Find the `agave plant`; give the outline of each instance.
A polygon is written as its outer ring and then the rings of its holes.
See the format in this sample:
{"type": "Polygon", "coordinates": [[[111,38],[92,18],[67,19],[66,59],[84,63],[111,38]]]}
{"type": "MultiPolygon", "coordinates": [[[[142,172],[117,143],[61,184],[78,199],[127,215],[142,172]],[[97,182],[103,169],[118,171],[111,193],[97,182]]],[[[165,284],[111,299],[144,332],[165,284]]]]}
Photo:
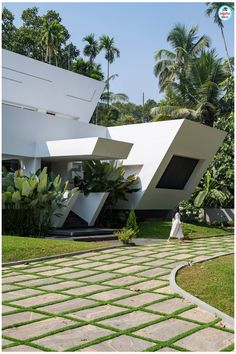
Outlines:
{"type": "Polygon", "coordinates": [[[52,216],[60,210],[75,191],[75,189],[71,190],[67,195],[65,193],[69,182],[65,182],[62,186],[62,181],[59,175],[56,177],[47,173],[47,169],[46,166],[43,170],[29,176],[24,176],[23,170],[18,170],[14,173],[8,172],[10,173],[4,172],[2,180],[2,190],[3,188],[2,199],[4,210],[4,216],[3,229],[4,233],[13,233],[17,235],[25,235],[38,236],[46,234],[50,230],[52,216]]]}

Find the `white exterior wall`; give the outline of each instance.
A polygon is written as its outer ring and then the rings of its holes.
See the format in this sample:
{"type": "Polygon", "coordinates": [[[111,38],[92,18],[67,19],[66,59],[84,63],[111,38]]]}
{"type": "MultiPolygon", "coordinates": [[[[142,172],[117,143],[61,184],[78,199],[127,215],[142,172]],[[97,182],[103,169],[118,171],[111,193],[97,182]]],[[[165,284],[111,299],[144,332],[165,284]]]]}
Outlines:
{"type": "Polygon", "coordinates": [[[3,102],[12,103],[19,105],[33,108],[44,112],[48,111],[57,114],[72,118],[77,118],[82,122],[89,122],[99,99],[104,89],[104,83],[45,63],[2,49],[3,59],[3,90],[2,94],[3,102]]]}
{"type": "Polygon", "coordinates": [[[140,181],[140,191],[130,196],[128,202],[119,203],[118,208],[151,209],[171,209],[178,204],[181,200],[188,199],[198,184],[201,178],[214,156],[226,135],[227,134],[219,130],[186,120],[174,120],[154,123],[149,123],[125,126],[113,127],[109,128],[109,133],[112,139],[121,139],[127,141],[132,142],[133,146],[128,158],[122,162],[130,169],[130,165],[134,165],[143,164],[142,168],[138,174],[140,181]],[[157,184],[164,172],[173,155],[177,155],[185,157],[194,158],[200,160],[183,190],[171,189],[164,189],[156,188],[157,184]]]}
{"type": "Polygon", "coordinates": [[[27,110],[6,105],[3,105],[2,116],[2,127],[3,131],[2,152],[4,154],[10,155],[34,157],[35,155],[36,144],[44,143],[51,140],[72,139],[90,137],[102,137],[106,138],[107,132],[107,128],[72,120],[69,120],[65,118],[55,117],[41,113],[27,110]]]}

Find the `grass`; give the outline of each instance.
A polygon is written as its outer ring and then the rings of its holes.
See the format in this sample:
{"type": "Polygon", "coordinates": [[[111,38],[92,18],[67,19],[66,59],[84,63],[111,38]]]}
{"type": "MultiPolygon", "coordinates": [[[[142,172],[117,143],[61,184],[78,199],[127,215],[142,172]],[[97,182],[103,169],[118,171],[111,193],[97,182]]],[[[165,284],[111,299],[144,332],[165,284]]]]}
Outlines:
{"type": "Polygon", "coordinates": [[[108,246],[108,243],[104,242],[79,242],[75,241],[55,240],[51,240],[36,238],[25,237],[9,236],[2,236],[2,258],[3,262],[8,262],[24,260],[41,257],[57,255],[82,251],[87,250],[92,250],[94,249],[108,246]]]}
{"type": "MultiPolygon", "coordinates": [[[[145,222],[139,224],[139,232],[138,237],[154,238],[158,238],[165,239],[169,236],[171,228],[171,221],[166,221],[155,220],[151,221],[145,222]]],[[[217,227],[212,226],[204,224],[197,224],[183,223],[183,231],[185,238],[189,239],[193,239],[201,237],[208,237],[213,235],[226,234],[231,232],[223,228],[217,227]]]]}
{"type": "Polygon", "coordinates": [[[209,304],[229,315],[234,316],[234,258],[232,254],[228,256],[225,256],[198,264],[191,267],[186,267],[179,271],[177,275],[177,282],[180,287],[209,304]]]}

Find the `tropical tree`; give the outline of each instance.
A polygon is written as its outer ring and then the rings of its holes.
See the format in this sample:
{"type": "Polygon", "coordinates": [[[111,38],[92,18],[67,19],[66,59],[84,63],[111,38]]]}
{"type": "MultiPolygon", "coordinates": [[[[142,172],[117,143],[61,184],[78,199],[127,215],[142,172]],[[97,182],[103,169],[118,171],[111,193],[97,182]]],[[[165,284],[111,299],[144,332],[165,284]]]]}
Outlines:
{"type": "Polygon", "coordinates": [[[154,67],[154,75],[159,77],[159,81],[160,91],[163,91],[166,87],[179,80],[179,81],[184,80],[186,73],[188,64],[190,59],[198,55],[201,50],[209,46],[211,40],[206,35],[198,36],[198,27],[196,26],[190,28],[190,30],[187,30],[186,26],[181,24],[177,24],[170,32],[167,38],[167,42],[169,42],[173,50],[173,51],[162,49],[159,50],[154,53],[154,57],[157,62],[154,67]]]}
{"type": "Polygon", "coordinates": [[[107,98],[107,104],[109,107],[109,97],[110,85],[109,81],[110,73],[110,64],[112,64],[114,62],[115,58],[120,56],[120,52],[118,48],[115,47],[114,42],[114,38],[106,35],[102,35],[99,39],[100,43],[100,50],[104,50],[105,52],[105,58],[107,61],[107,81],[108,79],[107,90],[108,95],[107,98]]]}
{"type": "Polygon", "coordinates": [[[84,55],[89,57],[89,62],[91,65],[94,61],[94,60],[99,53],[100,50],[99,45],[97,40],[95,40],[95,34],[91,34],[86,36],[82,40],[88,43],[85,46],[83,51],[84,55]]]}
{"type": "Polygon", "coordinates": [[[71,67],[73,71],[79,74],[92,78],[96,80],[101,81],[105,78],[104,77],[101,66],[100,64],[92,63],[86,61],[82,58],[78,58],[77,60],[73,62],[71,67]]]}
{"type": "Polygon", "coordinates": [[[209,3],[209,2],[206,4],[208,8],[206,10],[206,15],[209,16],[213,15],[214,19],[214,21],[218,26],[220,29],[224,45],[228,61],[228,63],[231,74],[233,73],[232,64],[231,64],[229,55],[226,41],[224,33],[224,27],[223,22],[218,15],[218,12],[221,6],[229,6],[233,11],[234,9],[234,3],[232,2],[222,2],[224,3],[219,2],[215,2],[209,3]]]}
{"type": "Polygon", "coordinates": [[[206,51],[202,50],[198,57],[190,59],[188,63],[188,68],[185,75],[185,79],[174,84],[166,90],[167,94],[167,99],[165,99],[156,107],[151,110],[151,112],[154,117],[154,121],[169,119],[174,119],[185,118],[198,121],[207,125],[212,126],[220,110],[220,106],[219,103],[223,93],[223,88],[220,84],[226,79],[227,75],[221,58],[218,57],[214,49],[206,51]]]}
{"type": "Polygon", "coordinates": [[[42,26],[42,36],[41,41],[43,46],[45,50],[45,62],[51,64],[53,54],[57,57],[58,50],[60,45],[63,41],[63,28],[61,24],[55,20],[51,22],[44,20],[42,26]]]}
{"type": "Polygon", "coordinates": [[[14,48],[14,43],[16,32],[16,28],[14,25],[14,16],[11,11],[9,11],[5,6],[2,11],[2,45],[3,49],[13,50],[14,48]]]}

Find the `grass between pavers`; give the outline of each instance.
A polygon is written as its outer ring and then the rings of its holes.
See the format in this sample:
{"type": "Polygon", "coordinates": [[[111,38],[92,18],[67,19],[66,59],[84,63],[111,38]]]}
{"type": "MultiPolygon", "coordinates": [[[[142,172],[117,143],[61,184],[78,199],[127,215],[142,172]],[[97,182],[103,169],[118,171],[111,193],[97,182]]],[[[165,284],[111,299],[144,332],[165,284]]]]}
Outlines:
{"type": "MultiPolygon", "coordinates": [[[[146,351],[153,351],[165,347],[171,347],[174,349],[181,351],[186,351],[185,348],[177,347],[174,344],[177,340],[206,327],[213,326],[219,321],[219,319],[207,324],[202,324],[184,318],[185,321],[195,323],[197,327],[187,332],[182,333],[175,337],[163,342],[149,338],[146,338],[135,335],[133,332],[150,325],[156,323],[173,318],[181,319],[181,313],[185,311],[191,307],[195,307],[195,304],[184,308],[184,307],[170,314],[166,314],[146,309],[144,308],[152,303],[146,302],[145,304],[135,308],[129,306],[119,305],[115,302],[122,298],[128,298],[133,295],[127,295],[107,301],[96,300],[95,304],[71,310],[65,313],[57,314],[52,314],[42,311],[44,306],[49,305],[44,303],[40,310],[34,307],[29,308],[25,308],[22,306],[18,306],[18,311],[32,311],[50,317],[59,317],[72,320],[78,322],[75,325],[62,328],[50,333],[46,333],[37,337],[21,341],[5,336],[6,339],[13,340],[15,345],[18,343],[28,345],[46,351],[54,351],[31,342],[34,340],[52,335],[54,333],[64,332],[70,328],[77,328],[88,324],[92,324],[102,328],[109,329],[113,331],[109,336],[101,337],[96,339],[65,350],[66,351],[73,351],[87,347],[104,341],[110,338],[114,338],[124,334],[137,338],[148,340],[153,343],[146,351]],[[125,313],[134,312],[138,310],[163,316],[156,320],[141,324],[141,325],[124,330],[122,330],[99,323],[100,321],[114,317],[118,317],[125,313]],[[121,313],[105,316],[101,318],[90,321],[76,319],[71,316],[72,312],[99,306],[106,304],[115,305],[121,308],[121,313]]],[[[20,274],[26,274],[27,270],[33,266],[23,266],[19,268],[11,267],[9,268],[20,274]]],[[[115,262],[114,252],[118,254],[116,256],[120,257],[119,250],[113,250],[111,256],[113,260],[103,260],[104,265],[115,262]]],[[[159,275],[151,277],[139,277],[139,283],[150,280],[159,278],[163,275],[159,275]]],[[[85,298],[92,294],[90,292],[79,296],[67,294],[70,299],[77,298],[85,298]]],[[[89,285],[106,283],[108,279],[97,282],[86,282],[78,287],[89,285]]],[[[168,299],[175,297],[180,297],[177,295],[166,295],[165,298],[151,302],[153,303],[165,301],[168,299]]],[[[132,284],[121,286],[115,286],[104,284],[110,288],[108,289],[127,288],[132,284]]],[[[84,267],[79,269],[79,265],[70,265],[71,271],[83,271],[84,267]]],[[[147,260],[150,260],[150,267],[153,255],[158,259],[158,254],[156,246],[155,251],[151,256],[147,256],[147,260]]],[[[132,275],[138,276],[138,271],[125,274],[119,274],[120,278],[132,275]]],[[[138,291],[133,294],[138,295],[143,293],[150,294],[154,289],[138,291]]],[[[44,290],[43,293],[60,293],[65,295],[63,289],[59,291],[51,291],[44,290]]],[[[139,247],[132,253],[132,257],[135,257],[135,252],[140,252],[140,249],[150,249],[147,247],[139,247]]],[[[68,281],[67,277],[63,279],[63,274],[61,274],[56,276],[59,281],[68,281]]],[[[128,267],[127,261],[121,261],[121,267],[128,267]]],[[[59,259],[58,263],[54,264],[56,268],[63,267],[59,259]]],[[[93,259],[87,254],[83,257],[89,261],[93,259]]],[[[42,290],[40,286],[34,287],[26,286],[29,288],[42,290]]],[[[10,304],[16,300],[5,301],[5,305],[10,304]]],[[[27,323],[22,323],[20,324],[7,327],[17,327],[27,323]]],[[[40,265],[45,266],[48,262],[46,261],[40,263],[40,265]]],[[[160,293],[162,287],[166,286],[165,282],[162,286],[158,287],[160,293]]],[[[84,281],[85,276],[77,279],[79,281],[84,281]]],[[[8,348],[12,347],[12,343],[3,347],[8,348]]],[[[112,271],[107,271],[113,274],[117,274],[116,270],[112,271]]],[[[39,276],[38,272],[34,272],[30,274],[39,276]]],[[[105,289],[94,292],[92,293],[97,293],[105,291],[105,289]]],[[[172,251],[175,255],[175,246],[172,251]]],[[[165,269],[165,267],[160,265],[159,267],[165,269]]],[[[144,262],[140,262],[141,266],[144,262]]],[[[35,296],[27,296],[31,298],[35,296]]],[[[17,283],[18,287],[21,284],[17,283]]],[[[46,279],[48,277],[42,276],[46,279]]],[[[76,257],[71,258],[76,259],[76,257]]]]}
{"type": "MultiPolygon", "coordinates": [[[[139,232],[138,237],[150,238],[154,238],[167,239],[169,236],[171,228],[171,223],[172,222],[168,221],[153,220],[145,222],[139,224],[139,232]]],[[[227,234],[233,233],[225,228],[210,226],[212,225],[200,224],[187,223],[183,222],[183,230],[184,236],[188,239],[192,239],[212,236],[213,235],[227,234]]]]}
{"type": "Polygon", "coordinates": [[[227,255],[229,256],[224,256],[188,267],[182,268],[177,274],[177,282],[180,287],[207,303],[232,317],[234,314],[234,255],[227,255]]]}
{"type": "Polygon", "coordinates": [[[47,239],[26,237],[8,236],[2,236],[2,258],[3,262],[9,262],[25,260],[42,257],[58,255],[63,254],[95,249],[109,246],[108,242],[81,242],[75,241],[55,240],[51,240],[47,239]]]}

